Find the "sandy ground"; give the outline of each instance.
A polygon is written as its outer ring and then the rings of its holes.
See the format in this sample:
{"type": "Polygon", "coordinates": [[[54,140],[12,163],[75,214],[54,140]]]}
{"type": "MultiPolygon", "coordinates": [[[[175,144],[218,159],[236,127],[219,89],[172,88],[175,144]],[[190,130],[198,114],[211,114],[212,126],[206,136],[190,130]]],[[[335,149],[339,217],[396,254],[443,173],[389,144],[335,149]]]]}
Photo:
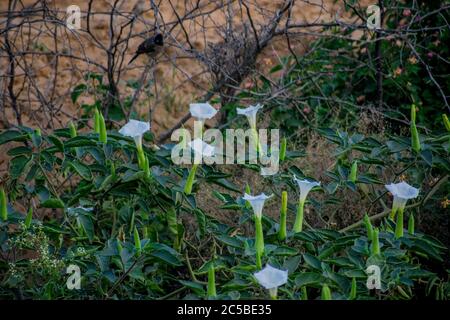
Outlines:
{"type": "MultiPolygon", "coordinates": [[[[35,24],[35,30],[22,30],[23,34],[10,33],[18,50],[35,50],[49,54],[32,55],[27,58],[28,68],[32,70],[32,74],[27,82],[32,84],[23,86],[24,79],[22,67],[16,69],[15,91],[22,90],[18,100],[19,109],[25,125],[34,127],[39,125],[43,130],[65,126],[69,119],[78,119],[83,113],[82,104],[93,104],[94,93],[84,95],[74,104],[70,99],[70,92],[75,86],[83,81],[83,76],[88,72],[98,72],[99,68],[61,55],[56,61],[52,53],[59,52],[86,58],[90,61],[106,66],[107,60],[105,52],[98,47],[109,45],[110,33],[110,12],[114,1],[94,0],[90,25],[95,40],[81,32],[70,34],[62,27],[58,28],[58,36],[56,40],[47,34],[53,26],[45,24],[35,24]],[[38,104],[35,87],[40,89],[47,101],[54,101],[53,106],[38,104]]],[[[179,51],[169,47],[159,58],[154,72],[157,88],[151,86],[142,94],[138,103],[141,114],[153,108],[153,131],[158,134],[170,127],[188,111],[188,104],[205,93],[203,89],[209,88],[211,80],[208,74],[199,74],[203,67],[198,61],[188,58],[179,51]]],[[[140,42],[148,35],[146,31],[152,28],[155,20],[149,2],[145,1],[145,12],[134,22],[132,34],[136,36],[131,39],[129,46],[124,52],[123,70],[118,84],[122,100],[135,92],[125,85],[131,80],[138,80],[148,59],[140,58],[130,65],[127,64],[140,42]]],[[[213,13],[183,24],[195,49],[202,50],[207,46],[221,41],[222,35],[220,30],[226,23],[227,10],[218,10],[213,13]]],[[[331,1],[296,1],[291,18],[293,23],[332,21],[339,7],[331,1]]],[[[280,58],[288,53],[285,38],[272,41],[259,57],[258,72],[265,72],[278,62],[280,58]]],[[[282,1],[257,0],[248,2],[257,28],[273,14],[282,1]]],[[[88,10],[88,1],[72,0],[48,1],[50,8],[57,8],[63,15],[68,5],[77,4],[83,13],[88,10]]],[[[168,1],[162,1],[159,8],[164,22],[169,23],[178,19],[168,1]]],[[[186,44],[184,31],[178,27],[171,31],[169,42],[186,44]]],[[[173,6],[181,16],[191,9],[189,2],[174,0],[173,6]]],[[[293,40],[292,47],[297,53],[301,54],[309,42],[303,37],[293,40]]],[[[136,1],[119,1],[118,9],[125,15],[129,15],[136,1]]],[[[201,12],[206,12],[216,6],[219,1],[199,1],[204,7],[201,12]]],[[[3,118],[14,124],[15,116],[10,107],[4,109],[3,118]]],[[[2,53],[0,73],[6,75],[8,62],[2,53]]],[[[118,18],[114,24],[116,35],[120,25],[129,20],[118,18]]],[[[8,1],[0,1],[0,12],[5,13],[8,1]]],[[[81,25],[84,30],[87,26],[86,15],[82,14],[81,25]]],[[[24,6],[30,5],[35,0],[24,0],[24,6]]],[[[236,7],[232,13],[238,16],[239,11],[236,7]]],[[[243,20],[236,18],[237,26],[243,20]]],[[[3,14],[1,19],[7,18],[3,14]]],[[[0,85],[7,85],[4,81],[0,85]]]]}

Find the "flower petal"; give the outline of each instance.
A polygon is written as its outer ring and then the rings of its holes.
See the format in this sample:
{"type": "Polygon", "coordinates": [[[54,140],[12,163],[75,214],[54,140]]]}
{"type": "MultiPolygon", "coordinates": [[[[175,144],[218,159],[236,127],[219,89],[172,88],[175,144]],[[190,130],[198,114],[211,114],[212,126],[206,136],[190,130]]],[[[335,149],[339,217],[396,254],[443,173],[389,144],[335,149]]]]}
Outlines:
{"type": "Polygon", "coordinates": [[[260,271],[254,274],[255,277],[261,286],[262,286],[266,289],[276,288],[286,283],[288,279],[288,271],[281,270],[273,267],[267,264],[266,267],[260,271]]]}
{"type": "Polygon", "coordinates": [[[123,126],[119,131],[119,133],[125,136],[132,137],[134,137],[133,138],[142,136],[145,132],[150,130],[150,124],[149,122],[145,122],[132,119],[130,119],[128,123],[123,126]]]}
{"type": "Polygon", "coordinates": [[[206,157],[210,157],[214,156],[215,152],[215,147],[212,146],[202,140],[198,138],[188,143],[189,147],[196,153],[206,157]]]}
{"type": "Polygon", "coordinates": [[[205,119],[209,119],[213,118],[216,114],[217,110],[208,103],[191,103],[190,106],[190,112],[193,117],[203,120],[205,119]]]}

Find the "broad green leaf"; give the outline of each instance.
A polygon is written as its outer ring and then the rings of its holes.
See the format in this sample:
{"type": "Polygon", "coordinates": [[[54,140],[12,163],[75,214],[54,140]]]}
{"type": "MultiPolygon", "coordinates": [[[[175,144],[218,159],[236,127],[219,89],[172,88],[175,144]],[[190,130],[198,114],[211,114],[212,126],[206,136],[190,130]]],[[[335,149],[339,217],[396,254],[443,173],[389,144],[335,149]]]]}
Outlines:
{"type": "Polygon", "coordinates": [[[55,198],[51,198],[41,203],[41,207],[50,208],[64,208],[65,205],[64,204],[60,199],[55,198]]]}

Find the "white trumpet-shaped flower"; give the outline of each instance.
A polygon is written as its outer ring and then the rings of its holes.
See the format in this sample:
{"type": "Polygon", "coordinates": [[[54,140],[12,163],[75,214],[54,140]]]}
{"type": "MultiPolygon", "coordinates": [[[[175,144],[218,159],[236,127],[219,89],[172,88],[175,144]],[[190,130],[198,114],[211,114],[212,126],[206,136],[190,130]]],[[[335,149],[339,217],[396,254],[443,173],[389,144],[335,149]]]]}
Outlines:
{"type": "Polygon", "coordinates": [[[142,148],[142,138],[145,132],[149,131],[150,129],[150,124],[149,122],[145,122],[132,119],[130,119],[128,123],[123,126],[119,131],[119,133],[125,136],[132,137],[135,141],[137,148],[140,149],[142,148]]]}
{"type": "Polygon", "coordinates": [[[308,194],[311,190],[312,189],[317,186],[320,186],[320,182],[306,180],[298,179],[294,174],[294,181],[297,183],[300,190],[300,201],[303,202],[305,201],[308,194]]]}
{"type": "Polygon", "coordinates": [[[253,209],[254,213],[258,218],[262,218],[262,210],[264,206],[265,200],[266,200],[271,197],[272,197],[272,195],[268,196],[263,193],[257,196],[253,196],[246,193],[245,192],[243,199],[249,202],[253,209]]]}
{"type": "Polygon", "coordinates": [[[189,148],[197,155],[201,155],[206,157],[210,157],[214,156],[215,152],[215,148],[202,140],[198,138],[188,143],[189,148]]]}
{"type": "Polygon", "coordinates": [[[250,106],[246,108],[237,108],[237,114],[246,116],[249,122],[251,128],[254,129],[256,128],[256,119],[257,113],[263,106],[259,104],[258,104],[254,106],[250,106]]]}
{"type": "Polygon", "coordinates": [[[216,114],[217,110],[208,103],[191,103],[189,107],[191,115],[201,121],[205,121],[204,120],[213,118],[216,114]]]}
{"type": "Polygon", "coordinates": [[[265,268],[258,272],[254,274],[255,278],[256,278],[260,285],[269,290],[270,294],[273,299],[276,299],[277,293],[277,288],[287,283],[288,277],[288,271],[278,269],[271,266],[268,263],[265,268]]]}
{"type": "Polygon", "coordinates": [[[403,209],[405,206],[407,202],[407,200],[412,199],[417,197],[419,193],[419,189],[416,188],[411,186],[407,183],[402,181],[403,182],[397,183],[392,183],[388,185],[385,185],[389,192],[391,192],[394,198],[393,201],[393,209],[399,209],[399,208],[403,209]]]}

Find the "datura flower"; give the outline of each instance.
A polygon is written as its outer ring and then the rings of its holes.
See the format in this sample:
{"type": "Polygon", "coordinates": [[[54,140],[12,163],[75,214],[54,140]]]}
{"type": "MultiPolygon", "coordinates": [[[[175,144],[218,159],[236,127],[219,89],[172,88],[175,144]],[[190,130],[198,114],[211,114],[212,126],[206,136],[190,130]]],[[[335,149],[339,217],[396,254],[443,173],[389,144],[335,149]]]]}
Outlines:
{"type": "Polygon", "coordinates": [[[283,285],[287,283],[288,277],[288,271],[281,270],[273,267],[267,264],[266,267],[260,271],[254,274],[255,278],[256,278],[260,285],[269,290],[269,293],[272,299],[277,299],[277,291],[278,287],[283,285]]]}
{"type": "Polygon", "coordinates": [[[119,133],[125,136],[133,138],[136,144],[137,150],[142,149],[142,140],[143,136],[146,132],[150,130],[150,123],[131,119],[128,123],[123,126],[119,131],[119,133]]]}
{"type": "Polygon", "coordinates": [[[214,156],[215,152],[215,148],[202,140],[198,138],[188,143],[189,148],[193,151],[194,155],[194,163],[190,171],[185,185],[184,192],[187,196],[191,194],[195,176],[198,165],[203,157],[210,157],[214,156]]]}
{"type": "Polygon", "coordinates": [[[245,192],[243,199],[249,202],[253,209],[254,213],[256,217],[261,218],[262,216],[262,211],[265,201],[266,200],[273,196],[272,195],[268,196],[263,193],[257,196],[253,196],[246,193],[245,192]]]}
{"type": "Polygon", "coordinates": [[[261,108],[262,110],[263,106],[259,104],[258,104],[254,106],[250,106],[246,108],[236,108],[237,114],[246,116],[252,129],[256,129],[256,119],[257,113],[261,108]]]}
{"type": "Polygon", "coordinates": [[[411,186],[407,183],[402,181],[402,182],[394,184],[394,183],[385,186],[388,190],[394,196],[393,203],[393,212],[391,212],[391,218],[394,218],[396,211],[401,208],[404,209],[407,202],[407,200],[416,198],[419,193],[419,189],[411,186]]]}
{"type": "Polygon", "coordinates": [[[293,232],[297,233],[302,231],[304,212],[304,205],[308,194],[314,187],[319,186],[320,186],[320,182],[298,179],[294,174],[294,180],[298,185],[300,192],[299,201],[297,209],[297,213],[294,225],[293,232]]]}
{"type": "Polygon", "coordinates": [[[262,110],[263,106],[259,104],[258,104],[254,106],[250,106],[246,108],[237,108],[237,114],[246,116],[250,125],[250,126],[255,143],[257,151],[262,151],[262,147],[260,143],[256,124],[257,117],[257,113],[261,108],[262,110]]]}
{"type": "Polygon", "coordinates": [[[213,118],[216,114],[217,110],[208,103],[191,103],[189,107],[191,115],[200,121],[204,121],[204,120],[213,118]]]}
{"type": "Polygon", "coordinates": [[[261,259],[264,253],[264,239],[262,225],[262,211],[265,201],[273,195],[268,196],[263,193],[257,196],[253,196],[245,193],[243,199],[244,200],[248,201],[253,209],[255,216],[255,239],[256,261],[256,265],[258,269],[261,269],[262,265],[261,259]]]}
{"type": "Polygon", "coordinates": [[[419,193],[419,189],[411,186],[407,183],[402,181],[402,182],[394,184],[394,183],[385,186],[392,194],[394,198],[391,212],[389,218],[392,220],[394,220],[396,213],[398,213],[396,224],[395,235],[397,239],[403,236],[403,212],[407,202],[409,199],[413,199],[417,197],[419,193]]]}
{"type": "Polygon", "coordinates": [[[319,186],[320,186],[320,182],[299,179],[294,175],[294,181],[297,183],[300,190],[300,201],[305,201],[308,194],[314,187],[319,186]]]}
{"type": "Polygon", "coordinates": [[[128,123],[123,126],[119,131],[119,133],[125,136],[133,138],[135,142],[138,154],[138,160],[139,166],[143,171],[147,170],[146,158],[145,157],[142,146],[142,140],[144,133],[150,130],[150,123],[131,119],[128,123]]]}

